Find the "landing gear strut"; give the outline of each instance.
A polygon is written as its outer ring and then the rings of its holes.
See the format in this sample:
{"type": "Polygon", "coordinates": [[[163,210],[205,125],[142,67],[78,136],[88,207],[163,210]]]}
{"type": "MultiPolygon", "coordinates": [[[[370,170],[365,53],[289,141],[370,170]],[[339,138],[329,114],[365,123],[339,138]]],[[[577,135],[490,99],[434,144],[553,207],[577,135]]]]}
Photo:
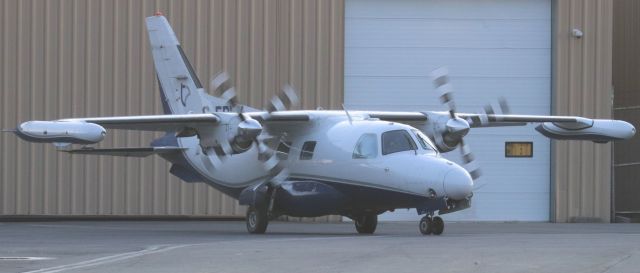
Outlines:
{"type": "Polygon", "coordinates": [[[354,217],[356,230],[361,234],[372,234],[375,232],[377,225],[377,214],[365,214],[355,218],[354,217]]]}
{"type": "Polygon", "coordinates": [[[265,233],[268,223],[268,215],[267,208],[257,208],[253,206],[249,206],[247,210],[246,219],[246,226],[249,233],[256,234],[261,234],[265,233]]]}
{"type": "Polygon", "coordinates": [[[437,216],[433,217],[432,215],[426,215],[420,220],[419,227],[420,232],[424,235],[434,234],[435,235],[441,235],[444,230],[444,222],[441,217],[437,216]]]}

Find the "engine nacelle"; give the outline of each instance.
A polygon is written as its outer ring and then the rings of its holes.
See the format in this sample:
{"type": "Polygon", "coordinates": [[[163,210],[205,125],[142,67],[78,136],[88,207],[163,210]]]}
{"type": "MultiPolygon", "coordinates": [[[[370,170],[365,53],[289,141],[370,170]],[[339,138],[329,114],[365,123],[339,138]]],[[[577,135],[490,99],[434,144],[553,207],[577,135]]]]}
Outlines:
{"type": "Polygon", "coordinates": [[[106,130],[101,126],[97,124],[91,123],[72,121],[28,121],[21,124],[17,127],[15,132],[17,136],[24,140],[32,142],[51,143],[93,144],[102,141],[106,134],[106,130]]]}
{"type": "Polygon", "coordinates": [[[427,115],[432,122],[430,122],[431,126],[427,126],[420,128],[424,133],[430,136],[440,152],[448,152],[454,150],[460,142],[463,137],[469,132],[470,128],[469,123],[465,120],[458,118],[453,119],[447,114],[431,113],[427,115]]]}
{"type": "Polygon", "coordinates": [[[259,122],[253,119],[245,117],[244,120],[239,123],[237,127],[237,133],[230,141],[231,146],[235,154],[236,153],[242,153],[250,149],[254,141],[257,137],[262,131],[262,127],[259,122]]]}
{"type": "Polygon", "coordinates": [[[623,140],[628,139],[634,136],[636,131],[634,126],[627,122],[619,120],[604,120],[596,119],[589,122],[575,123],[561,123],[545,122],[536,127],[536,130],[547,137],[560,140],[587,140],[599,143],[604,143],[615,140],[623,140]]]}

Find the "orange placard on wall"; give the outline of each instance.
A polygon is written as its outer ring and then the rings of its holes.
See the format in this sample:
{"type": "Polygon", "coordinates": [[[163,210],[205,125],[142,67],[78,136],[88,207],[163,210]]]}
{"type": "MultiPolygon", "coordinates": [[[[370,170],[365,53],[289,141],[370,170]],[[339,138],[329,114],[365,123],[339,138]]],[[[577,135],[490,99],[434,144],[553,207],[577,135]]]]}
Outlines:
{"type": "Polygon", "coordinates": [[[505,157],[532,157],[533,155],[533,143],[531,142],[505,142],[505,157]]]}

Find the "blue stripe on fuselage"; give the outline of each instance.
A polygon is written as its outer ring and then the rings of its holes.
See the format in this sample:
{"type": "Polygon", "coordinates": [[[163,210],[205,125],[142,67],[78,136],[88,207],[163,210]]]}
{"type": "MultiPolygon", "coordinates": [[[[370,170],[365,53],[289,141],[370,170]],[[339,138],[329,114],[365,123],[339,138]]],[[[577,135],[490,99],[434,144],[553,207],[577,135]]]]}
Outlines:
{"type": "Polygon", "coordinates": [[[291,191],[292,186],[281,187],[276,197],[276,208],[283,214],[302,217],[312,217],[333,214],[349,216],[365,212],[373,212],[378,213],[399,208],[420,208],[424,211],[435,211],[446,208],[445,198],[433,198],[383,189],[367,186],[328,181],[291,178],[282,184],[293,183],[310,184],[296,188],[294,194],[280,191],[291,191]],[[334,206],[339,203],[339,207],[334,206]]]}

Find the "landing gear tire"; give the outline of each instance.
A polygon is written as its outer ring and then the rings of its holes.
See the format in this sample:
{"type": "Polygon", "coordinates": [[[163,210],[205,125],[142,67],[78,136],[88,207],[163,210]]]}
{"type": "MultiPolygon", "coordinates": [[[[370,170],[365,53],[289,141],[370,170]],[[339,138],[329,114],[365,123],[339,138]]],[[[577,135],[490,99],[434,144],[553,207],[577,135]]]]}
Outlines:
{"type": "Polygon", "coordinates": [[[440,235],[443,233],[444,229],[444,222],[441,217],[437,216],[433,217],[429,216],[424,216],[420,221],[419,225],[419,229],[422,234],[425,235],[433,234],[436,235],[440,235]]]}
{"type": "Polygon", "coordinates": [[[256,234],[261,234],[265,233],[268,223],[268,214],[266,209],[257,209],[251,205],[247,210],[246,217],[246,226],[249,233],[256,234]]]}
{"type": "Polygon", "coordinates": [[[433,233],[432,224],[433,221],[431,217],[429,216],[425,216],[420,220],[419,224],[419,228],[420,232],[424,235],[429,235],[433,233]]]}
{"type": "Polygon", "coordinates": [[[443,233],[444,229],[444,222],[441,217],[437,216],[434,216],[432,222],[432,230],[434,235],[440,235],[443,233]]]}
{"type": "Polygon", "coordinates": [[[355,226],[358,233],[363,234],[372,234],[375,232],[377,225],[377,215],[375,214],[365,214],[355,219],[355,226]]]}

